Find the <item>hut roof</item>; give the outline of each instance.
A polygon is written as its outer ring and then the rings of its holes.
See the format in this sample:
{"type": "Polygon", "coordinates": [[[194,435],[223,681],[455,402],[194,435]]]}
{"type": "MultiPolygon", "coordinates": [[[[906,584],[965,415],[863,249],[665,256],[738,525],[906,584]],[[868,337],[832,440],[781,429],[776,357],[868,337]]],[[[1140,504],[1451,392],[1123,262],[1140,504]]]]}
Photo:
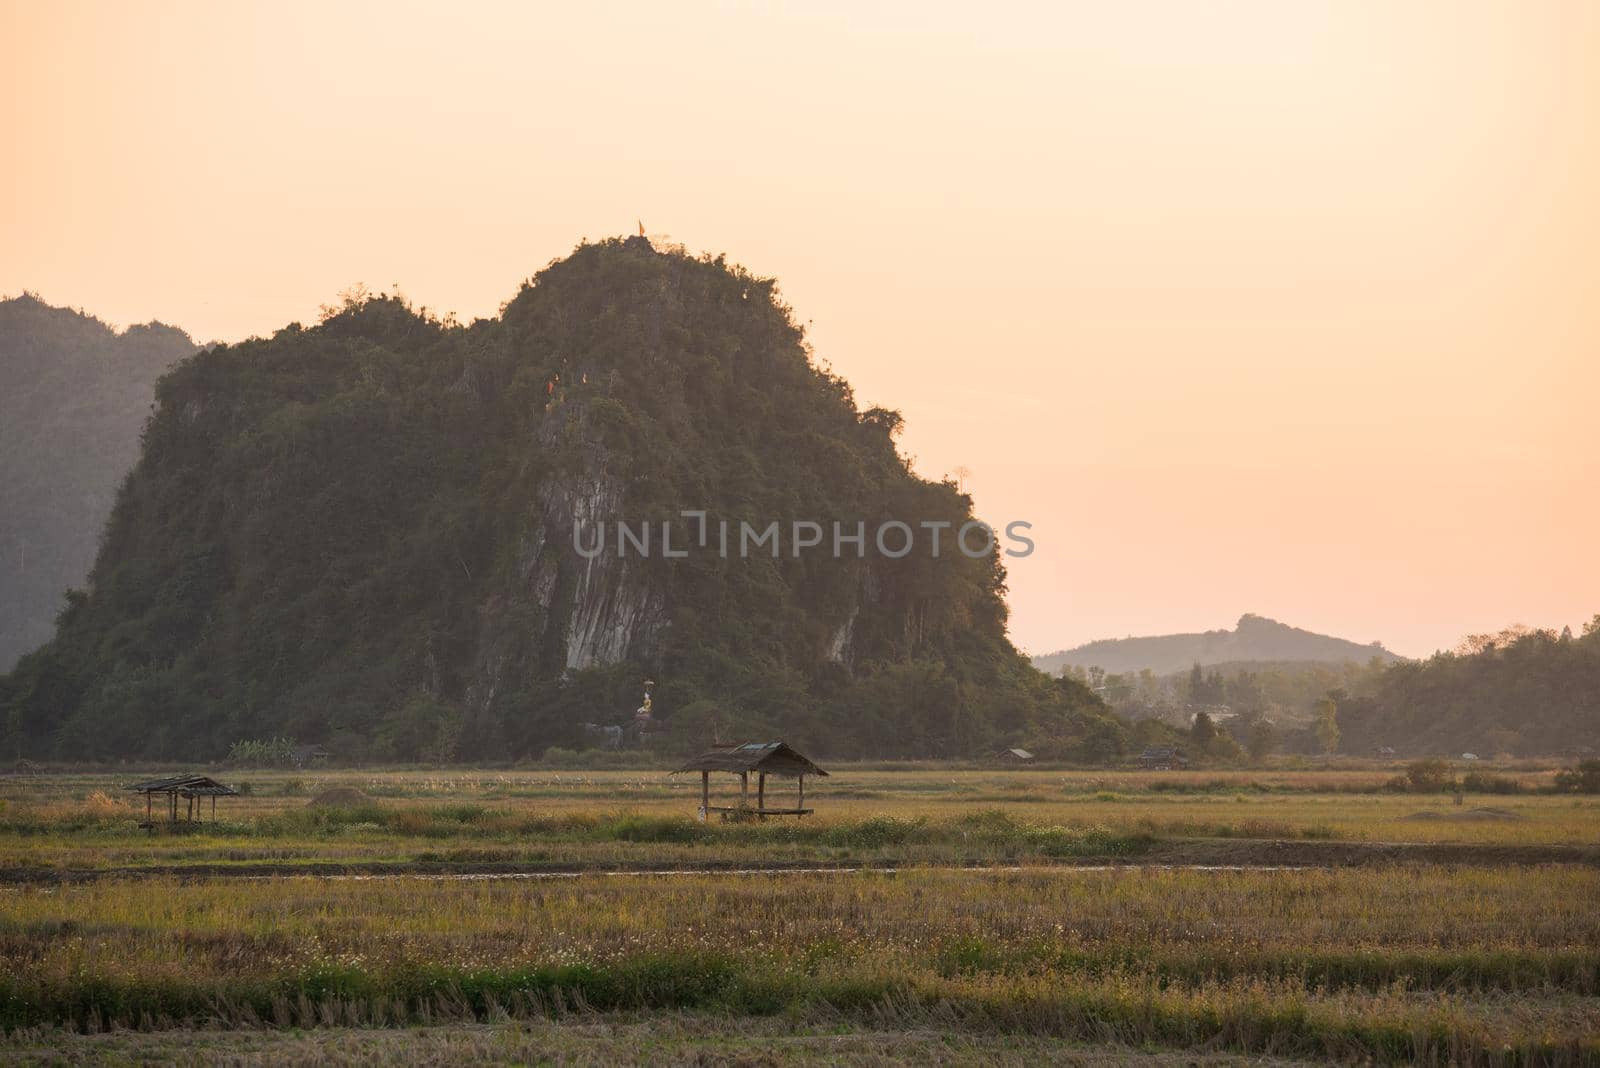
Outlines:
{"type": "Polygon", "coordinates": [[[825,776],[829,774],[809,759],[782,741],[744,743],[736,746],[709,750],[677,769],[675,773],[696,771],[757,772],[772,775],[795,777],[807,774],[825,776]]]}
{"type": "Polygon", "coordinates": [[[127,788],[132,792],[151,793],[176,793],[187,797],[204,796],[236,796],[238,791],[207,776],[201,775],[181,775],[168,777],[134,785],[127,788]]]}

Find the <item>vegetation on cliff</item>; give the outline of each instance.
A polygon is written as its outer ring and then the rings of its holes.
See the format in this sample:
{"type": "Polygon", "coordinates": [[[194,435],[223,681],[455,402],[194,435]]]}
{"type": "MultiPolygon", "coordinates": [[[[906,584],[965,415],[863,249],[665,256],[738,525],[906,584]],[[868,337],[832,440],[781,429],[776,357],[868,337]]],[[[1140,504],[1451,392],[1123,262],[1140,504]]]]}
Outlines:
{"type": "Polygon", "coordinates": [[[86,591],[70,594],[55,639],[0,683],[13,748],[33,757],[218,757],[237,739],[283,736],[327,743],[343,758],[513,758],[584,743],[583,723],[626,720],[647,677],[657,680],[656,711],[675,747],[777,733],[822,754],[943,757],[1023,743],[1047,755],[1100,760],[1124,745],[1121,725],[1081,683],[1041,675],[1008,643],[1001,557],[919,550],[895,559],[873,544],[795,554],[690,552],[686,557],[578,553],[573,520],[671,524],[675,546],[696,540],[695,509],[716,522],[841,525],[970,521],[971,501],[952,484],[918,478],[895,448],[896,412],[858,409],[846,382],[817,367],[771,280],[633,240],[584,245],[528,282],[497,318],[463,325],[417,312],[395,297],[354,295],[319,324],[202,352],[163,378],[139,462],[120,494],[86,591]]]}

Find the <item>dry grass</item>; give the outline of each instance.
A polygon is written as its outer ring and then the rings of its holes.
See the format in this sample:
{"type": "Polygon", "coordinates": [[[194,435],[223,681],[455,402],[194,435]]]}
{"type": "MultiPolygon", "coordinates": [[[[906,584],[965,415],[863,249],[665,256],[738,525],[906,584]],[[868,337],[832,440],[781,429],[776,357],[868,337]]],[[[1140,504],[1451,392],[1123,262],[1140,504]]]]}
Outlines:
{"type": "MultiPolygon", "coordinates": [[[[1600,870],[1590,866],[1406,867],[1287,871],[1110,870],[961,870],[960,865],[1032,864],[1282,840],[1310,850],[1397,841],[1482,846],[1600,843],[1600,802],[1531,791],[1469,802],[1381,791],[1393,769],[1171,773],[855,768],[807,787],[818,817],[765,824],[695,823],[699,784],[653,772],[417,771],[223,774],[250,791],[218,806],[223,822],[172,835],[139,832],[143,808],[118,787],[140,775],[70,774],[0,780],[0,868],[146,869],[148,876],[0,887],[0,1059],[25,1062],[448,1063],[471,1059],[606,1063],[697,1059],[705,1063],[1118,1061],[1138,1048],[1274,1057],[1474,1064],[1600,1062],[1600,870]],[[261,864],[280,871],[327,863],[552,868],[911,864],[897,874],[679,875],[486,880],[201,877],[202,871],[261,864]],[[332,790],[349,805],[309,805],[332,790]],[[1459,818],[1485,806],[1506,818],[1459,818]]],[[[1548,780],[1550,769],[1508,769],[1531,789],[1548,780]]]]}
{"type": "MultiPolygon", "coordinates": [[[[684,830],[698,804],[698,783],[652,771],[264,772],[222,776],[251,790],[248,796],[221,801],[218,824],[181,837],[145,835],[136,828],[144,809],[117,788],[137,775],[82,774],[0,779],[0,868],[163,866],[193,864],[454,861],[568,865],[799,862],[1004,862],[1046,858],[1022,840],[974,849],[958,829],[976,811],[1000,812],[1018,825],[1119,839],[1254,838],[1318,841],[1592,845],[1600,842],[1600,799],[1533,793],[1495,796],[1490,803],[1517,818],[1505,820],[1416,819],[1418,814],[1448,817],[1460,811],[1447,796],[1382,793],[1391,770],[1154,773],[1045,771],[893,770],[842,767],[807,790],[819,813],[792,833],[712,826],[704,835],[684,830]],[[940,847],[886,848],[852,840],[852,829],[887,819],[953,828],[954,838],[940,847]],[[330,790],[365,795],[372,801],[319,819],[307,801],[330,790]],[[632,820],[657,827],[657,834],[630,837],[609,831],[632,820]]],[[[1530,788],[1548,781],[1550,770],[1511,771],[1530,788]]]]}
{"type": "Polygon", "coordinates": [[[935,1026],[959,1032],[1332,1058],[1425,1059],[1477,1064],[1529,1058],[1572,1063],[1600,1060],[1600,872],[1574,868],[1490,870],[1419,869],[1306,872],[1077,871],[1007,873],[927,870],[888,875],[585,877],[554,881],[343,880],[121,880],[9,890],[0,922],[0,1001],[9,1025],[302,1027],[547,1016],[578,1005],[605,1011],[713,1011],[739,1016],[823,1017],[896,1030],[935,1026]]]}
{"type": "Polygon", "coordinates": [[[462,1024],[387,1030],[327,1028],[303,1032],[184,1030],[86,1035],[34,1028],[0,1040],[0,1060],[21,1065],[90,1064],[162,1064],[262,1068],[290,1063],[309,1067],[402,1065],[413,1068],[479,1063],[553,1064],[578,1068],[671,1063],[722,1066],[827,1064],[849,1068],[899,1064],[1031,1066],[1043,1063],[1091,1068],[1125,1065],[1159,1068],[1198,1068],[1293,1063],[1221,1053],[1158,1052],[1111,1045],[1093,1046],[1041,1036],[954,1033],[934,1027],[871,1027],[826,1020],[803,1020],[658,1013],[571,1016],[559,1021],[539,1019],[491,1024],[462,1024]]]}

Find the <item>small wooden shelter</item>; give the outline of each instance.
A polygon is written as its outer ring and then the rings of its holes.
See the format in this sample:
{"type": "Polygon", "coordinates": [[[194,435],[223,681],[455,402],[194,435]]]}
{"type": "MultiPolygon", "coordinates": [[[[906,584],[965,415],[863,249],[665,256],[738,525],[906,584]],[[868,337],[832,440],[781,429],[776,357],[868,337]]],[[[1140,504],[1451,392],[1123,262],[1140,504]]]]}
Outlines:
{"type": "Polygon", "coordinates": [[[153,817],[153,797],[158,794],[167,794],[167,806],[170,813],[168,822],[175,825],[179,822],[178,799],[181,795],[188,801],[186,820],[195,821],[200,814],[199,801],[208,796],[211,800],[211,818],[214,823],[216,816],[216,798],[220,796],[237,796],[238,791],[205,775],[179,775],[128,786],[129,791],[145,794],[147,805],[146,819],[140,826],[152,830],[157,824],[153,817]]]}
{"type": "Polygon", "coordinates": [[[1169,770],[1186,768],[1188,764],[1187,756],[1179,749],[1169,746],[1150,746],[1141,752],[1139,759],[1140,767],[1149,770],[1169,770]]]}
{"type": "Polygon", "coordinates": [[[703,821],[711,811],[748,815],[760,818],[776,815],[804,816],[814,811],[804,806],[804,779],[806,775],[827,776],[826,772],[806,757],[782,741],[746,743],[734,746],[714,748],[689,761],[673,773],[700,771],[702,778],[702,801],[699,812],[703,821]],[[739,775],[741,788],[738,804],[730,806],[710,805],[709,778],[713,770],[739,775]],[[768,775],[797,779],[798,796],[794,808],[768,808],[765,797],[765,781],[768,775]],[[756,774],[757,784],[755,807],[750,806],[749,786],[751,773],[756,774]]]}

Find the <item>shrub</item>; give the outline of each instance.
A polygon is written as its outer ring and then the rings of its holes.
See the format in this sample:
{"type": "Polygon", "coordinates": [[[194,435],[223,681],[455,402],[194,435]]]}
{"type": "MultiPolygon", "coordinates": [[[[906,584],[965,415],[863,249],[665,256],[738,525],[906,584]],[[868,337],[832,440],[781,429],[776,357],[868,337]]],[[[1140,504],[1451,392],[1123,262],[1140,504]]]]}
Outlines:
{"type": "Polygon", "coordinates": [[[705,838],[708,832],[706,826],[686,817],[664,817],[629,814],[617,818],[601,828],[601,833],[607,837],[622,841],[644,842],[692,843],[705,838]]]}
{"type": "Polygon", "coordinates": [[[111,817],[122,814],[125,810],[122,804],[102,791],[94,791],[85,799],[84,806],[86,814],[99,818],[111,817]]]}
{"type": "Polygon", "coordinates": [[[866,848],[877,848],[885,846],[902,844],[908,841],[921,822],[917,820],[904,820],[886,816],[874,816],[850,825],[831,827],[823,835],[823,840],[827,845],[866,848]]]}
{"type": "Polygon", "coordinates": [[[1452,767],[1448,762],[1435,758],[1412,761],[1408,764],[1404,773],[1389,783],[1389,788],[1411,793],[1435,793],[1454,790],[1457,786],[1452,767]]]}
{"type": "Polygon", "coordinates": [[[228,762],[236,767],[263,768],[285,768],[294,766],[294,751],[297,743],[291,738],[274,738],[267,740],[242,740],[234,742],[229,748],[228,762]]]}
{"type": "Polygon", "coordinates": [[[1466,792],[1492,794],[1514,794],[1523,792],[1523,786],[1516,780],[1509,777],[1475,769],[1467,772],[1461,780],[1461,789],[1466,792]]]}
{"type": "Polygon", "coordinates": [[[1579,762],[1575,768],[1559,772],[1555,778],[1555,787],[1557,791],[1591,794],[1600,793],[1600,759],[1586,759],[1579,762]]]}

